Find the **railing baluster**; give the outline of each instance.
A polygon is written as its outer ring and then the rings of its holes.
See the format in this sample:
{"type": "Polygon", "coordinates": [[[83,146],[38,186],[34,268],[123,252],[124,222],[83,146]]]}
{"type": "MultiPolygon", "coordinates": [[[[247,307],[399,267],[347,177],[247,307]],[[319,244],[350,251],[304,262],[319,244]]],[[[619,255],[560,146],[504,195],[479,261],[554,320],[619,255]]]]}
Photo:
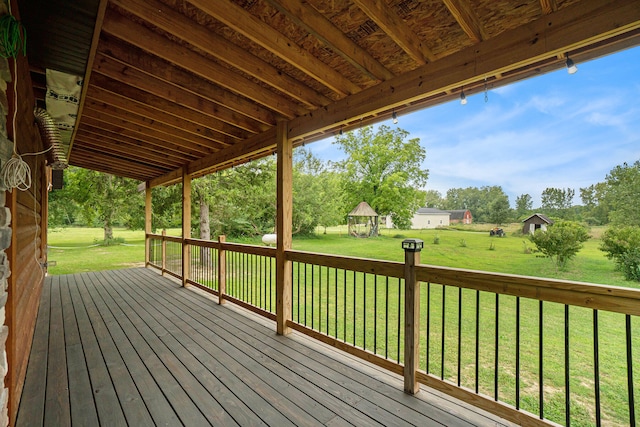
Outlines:
{"type": "Polygon", "coordinates": [[[338,269],[334,267],[334,290],[335,296],[334,317],[334,335],[337,339],[338,337],[338,269]]]}
{"type": "MultiPolygon", "coordinates": [[[[322,276],[322,266],[318,266],[318,287],[317,285],[318,291],[318,329],[321,333],[322,329],[322,283],[323,285],[322,276]]],[[[315,287],[315,282],[314,285],[315,287]]]]}
{"type": "Polygon", "coordinates": [[[297,273],[297,316],[296,321],[300,323],[301,323],[300,318],[300,308],[302,304],[300,297],[300,266],[301,262],[297,262],[299,263],[296,263],[297,273]]]}
{"type": "Polygon", "coordinates": [[[343,269],[343,280],[344,306],[343,315],[344,319],[343,326],[343,341],[346,342],[347,340],[346,336],[347,330],[347,271],[343,269]]]}
{"type": "Polygon", "coordinates": [[[403,300],[401,290],[401,279],[398,278],[398,307],[397,336],[397,359],[396,359],[399,363],[400,359],[400,353],[401,331],[401,301],[403,300]]]}
{"type": "Polygon", "coordinates": [[[475,320],[475,327],[476,325],[475,332],[475,393],[478,394],[479,390],[479,323],[480,317],[479,315],[480,295],[478,290],[476,290],[475,320]]]}
{"type": "Polygon", "coordinates": [[[462,288],[458,288],[458,331],[457,354],[457,386],[460,386],[461,382],[461,354],[462,332],[462,288]]]}
{"type": "Polygon", "coordinates": [[[442,299],[441,304],[442,302],[441,325],[441,367],[440,365],[441,370],[440,375],[441,379],[444,379],[445,357],[445,320],[446,292],[446,288],[443,284],[442,289],[442,299]]]}
{"type": "Polygon", "coordinates": [[[367,303],[366,293],[367,285],[367,274],[363,272],[363,305],[362,303],[363,309],[363,343],[362,348],[366,349],[366,335],[367,303]]]}
{"type": "Polygon", "coordinates": [[[431,284],[429,281],[427,284],[427,307],[426,330],[426,352],[425,371],[429,374],[430,350],[430,331],[431,297],[431,284]]]}
{"type": "Polygon", "coordinates": [[[328,334],[330,333],[329,326],[330,328],[329,320],[330,320],[329,316],[330,308],[330,286],[329,277],[330,279],[329,267],[326,267],[326,297],[327,295],[326,302],[326,333],[328,334]]]}
{"type": "Polygon", "coordinates": [[[387,275],[385,282],[385,293],[386,297],[385,302],[385,359],[388,359],[388,337],[389,315],[389,278],[387,275]]]}
{"type": "Polygon", "coordinates": [[[544,332],[543,323],[544,325],[543,316],[543,302],[541,299],[539,302],[539,409],[539,418],[544,420],[544,393],[543,370],[543,344],[544,332]]]}
{"type": "Polygon", "coordinates": [[[353,275],[353,286],[354,290],[353,297],[353,344],[357,346],[356,337],[356,333],[357,313],[356,308],[357,294],[356,273],[354,270],[353,275]]]}
{"type": "Polygon", "coordinates": [[[569,306],[565,304],[564,311],[564,325],[565,359],[565,426],[570,427],[571,420],[570,411],[570,355],[569,348],[570,350],[569,333],[569,306]]]}
{"type": "Polygon", "coordinates": [[[627,364],[628,393],[630,426],[636,426],[635,413],[634,391],[633,362],[632,339],[631,317],[628,313],[625,317],[626,329],[626,342],[627,364]]]}
{"type": "Polygon", "coordinates": [[[378,298],[377,297],[377,289],[378,276],[374,274],[374,325],[373,329],[374,333],[374,342],[373,346],[374,350],[374,353],[377,354],[377,334],[378,336],[377,319],[378,315],[377,302],[378,298]]]}
{"type": "Polygon", "coordinates": [[[516,409],[520,409],[520,297],[516,297],[516,349],[515,351],[516,363],[515,370],[516,368],[515,381],[515,393],[516,409]]]}
{"type": "Polygon", "coordinates": [[[498,402],[499,396],[499,358],[499,298],[500,294],[496,294],[495,299],[495,348],[494,371],[494,400],[498,402]]]}
{"type": "Polygon", "coordinates": [[[315,307],[315,267],[312,263],[311,268],[311,329],[314,329],[315,321],[315,317],[314,313],[315,307]]]}
{"type": "Polygon", "coordinates": [[[598,310],[593,309],[593,323],[594,345],[594,385],[595,397],[596,425],[599,427],[601,426],[601,416],[600,393],[600,386],[599,363],[599,342],[598,319],[598,310]]]}

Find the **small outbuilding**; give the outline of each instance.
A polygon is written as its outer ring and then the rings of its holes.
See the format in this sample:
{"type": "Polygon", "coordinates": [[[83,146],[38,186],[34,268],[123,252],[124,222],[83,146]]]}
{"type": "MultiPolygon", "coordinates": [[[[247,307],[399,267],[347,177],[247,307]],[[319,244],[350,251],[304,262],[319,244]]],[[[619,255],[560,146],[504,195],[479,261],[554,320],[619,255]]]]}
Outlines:
{"type": "Polygon", "coordinates": [[[422,207],[414,215],[411,221],[411,229],[431,229],[441,227],[448,227],[450,224],[450,211],[445,211],[433,208],[422,207]]]}
{"type": "Polygon", "coordinates": [[[348,214],[348,232],[351,236],[364,238],[369,237],[374,237],[378,235],[378,215],[367,202],[363,201],[348,214]]]}
{"type": "Polygon", "coordinates": [[[542,214],[536,213],[523,220],[523,234],[533,234],[537,229],[546,230],[548,226],[554,223],[551,219],[546,216],[542,214]]]}
{"type": "Polygon", "coordinates": [[[468,224],[472,224],[473,218],[470,209],[461,209],[459,210],[451,210],[445,211],[450,213],[450,223],[453,224],[457,223],[468,224]]]}

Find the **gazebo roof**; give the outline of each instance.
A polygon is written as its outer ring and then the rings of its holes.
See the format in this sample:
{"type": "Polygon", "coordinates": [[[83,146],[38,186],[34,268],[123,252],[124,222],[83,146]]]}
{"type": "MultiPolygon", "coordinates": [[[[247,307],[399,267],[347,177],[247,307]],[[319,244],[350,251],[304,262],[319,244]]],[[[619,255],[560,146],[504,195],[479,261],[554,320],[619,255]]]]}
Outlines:
{"type": "Polygon", "coordinates": [[[377,217],[378,215],[371,207],[367,202],[363,201],[356,206],[349,214],[349,216],[356,217],[377,217]]]}

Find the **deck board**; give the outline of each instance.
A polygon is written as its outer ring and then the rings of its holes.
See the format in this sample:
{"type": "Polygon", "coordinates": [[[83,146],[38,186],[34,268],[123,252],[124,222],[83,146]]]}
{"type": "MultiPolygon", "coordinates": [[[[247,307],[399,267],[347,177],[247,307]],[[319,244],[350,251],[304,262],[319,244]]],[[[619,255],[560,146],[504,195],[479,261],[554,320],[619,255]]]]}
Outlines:
{"type": "Polygon", "coordinates": [[[284,337],[276,335],[273,322],[229,304],[219,307],[211,296],[193,288],[181,288],[177,282],[148,269],[133,269],[48,277],[43,292],[24,391],[16,426],[43,425],[142,425],[341,426],[411,425],[426,426],[497,426],[510,424],[428,389],[413,397],[402,392],[402,379],[393,374],[297,333],[284,337]]]}

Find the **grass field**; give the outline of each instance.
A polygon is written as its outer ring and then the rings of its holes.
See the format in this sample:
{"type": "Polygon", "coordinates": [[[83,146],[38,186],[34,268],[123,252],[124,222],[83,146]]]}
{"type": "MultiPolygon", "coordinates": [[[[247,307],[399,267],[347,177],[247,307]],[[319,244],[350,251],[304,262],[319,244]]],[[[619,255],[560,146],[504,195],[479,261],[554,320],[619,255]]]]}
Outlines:
{"type": "MultiPolygon", "coordinates": [[[[513,235],[517,225],[506,228],[508,236],[503,238],[489,237],[488,226],[472,225],[459,230],[382,230],[380,237],[369,239],[355,239],[347,235],[345,227],[336,227],[329,230],[328,234],[319,234],[309,237],[294,238],[293,247],[300,250],[360,257],[401,261],[404,256],[400,242],[405,238],[418,238],[424,240],[425,246],[421,254],[422,263],[435,265],[543,277],[547,277],[627,287],[640,287],[640,284],[626,281],[620,272],[616,272],[614,263],[599,250],[601,228],[594,228],[591,234],[596,236],[585,243],[584,247],[570,263],[566,271],[557,271],[551,261],[532,251],[535,247],[526,237],[513,235]],[[439,244],[433,244],[435,237],[439,237],[439,244]]],[[[49,259],[57,264],[49,269],[50,274],[62,274],[109,269],[126,268],[142,264],[144,260],[144,236],[143,231],[115,230],[113,235],[124,239],[125,244],[108,247],[94,246],[102,236],[102,228],[66,228],[49,230],[49,259]]],[[[242,243],[262,244],[259,238],[241,240],[242,243]]],[[[181,230],[167,230],[168,235],[179,235],[181,230]]]]}
{"type": "MultiPolygon", "coordinates": [[[[637,288],[639,284],[626,281],[599,249],[601,228],[592,229],[593,236],[565,271],[557,271],[549,259],[537,255],[527,237],[515,235],[516,225],[507,228],[507,238],[489,237],[488,227],[475,225],[457,230],[383,230],[380,237],[369,239],[355,239],[348,236],[344,228],[330,229],[328,233],[304,238],[294,238],[293,247],[299,250],[399,261],[403,261],[402,240],[407,237],[424,239],[425,246],[421,254],[422,263],[479,270],[564,279],[637,288]]],[[[515,297],[500,297],[500,308],[495,310],[495,294],[481,293],[479,376],[479,392],[493,396],[493,376],[498,375],[500,399],[515,404],[515,297]],[[500,312],[499,339],[499,370],[494,369],[495,358],[496,311],[500,312]]],[[[49,268],[51,275],[102,269],[125,268],[142,264],[144,256],[143,233],[116,229],[115,236],[125,238],[125,245],[108,247],[92,246],[102,235],[102,229],[66,229],[51,231],[49,237],[50,250],[49,259],[57,261],[57,266],[49,268]]],[[[624,316],[602,312],[599,317],[600,339],[601,391],[604,425],[628,425],[624,328],[624,316]]],[[[593,312],[588,309],[573,307],[570,312],[572,426],[593,426],[593,312]]],[[[458,289],[448,288],[443,311],[442,286],[434,285],[431,289],[430,308],[432,315],[429,326],[429,371],[455,382],[457,378],[458,289]],[[445,350],[444,367],[441,361],[442,344],[445,350]],[[445,311],[444,333],[440,315],[445,311]]],[[[564,305],[544,303],[544,347],[545,417],[560,423],[564,422],[564,305]]],[[[537,301],[522,299],[521,306],[520,391],[522,408],[534,413],[538,412],[538,339],[539,309],[537,301]]],[[[304,305],[304,323],[309,323],[310,302],[316,294],[316,325],[321,324],[321,312],[333,313],[335,305],[366,307],[369,328],[381,314],[374,313],[372,300],[364,304],[363,294],[370,298],[378,292],[379,309],[383,303],[395,307],[398,303],[398,295],[390,294],[388,299],[381,289],[374,290],[370,281],[365,285],[360,277],[351,289],[336,291],[336,295],[345,293],[345,301],[330,300],[329,285],[310,285],[304,305]]],[[[475,292],[465,289],[462,293],[461,342],[461,384],[474,388],[475,348],[475,292]]],[[[374,335],[380,332],[362,328],[363,315],[348,314],[346,324],[334,324],[340,338],[345,328],[352,332],[350,341],[362,346],[366,334],[367,348],[380,354],[384,349],[371,347],[374,335]]],[[[639,318],[633,318],[634,381],[640,384],[640,353],[639,318]]],[[[421,367],[426,368],[426,323],[421,325],[421,367]]],[[[241,243],[261,244],[260,239],[243,239],[241,243]]],[[[423,291],[422,310],[426,313],[427,299],[423,291]]],[[[179,235],[180,230],[168,230],[168,235],[179,235]]],[[[391,341],[397,340],[398,332],[392,332],[391,341]]],[[[399,324],[397,316],[390,323],[399,324]]],[[[331,334],[333,326],[324,331],[331,334]]]]}

